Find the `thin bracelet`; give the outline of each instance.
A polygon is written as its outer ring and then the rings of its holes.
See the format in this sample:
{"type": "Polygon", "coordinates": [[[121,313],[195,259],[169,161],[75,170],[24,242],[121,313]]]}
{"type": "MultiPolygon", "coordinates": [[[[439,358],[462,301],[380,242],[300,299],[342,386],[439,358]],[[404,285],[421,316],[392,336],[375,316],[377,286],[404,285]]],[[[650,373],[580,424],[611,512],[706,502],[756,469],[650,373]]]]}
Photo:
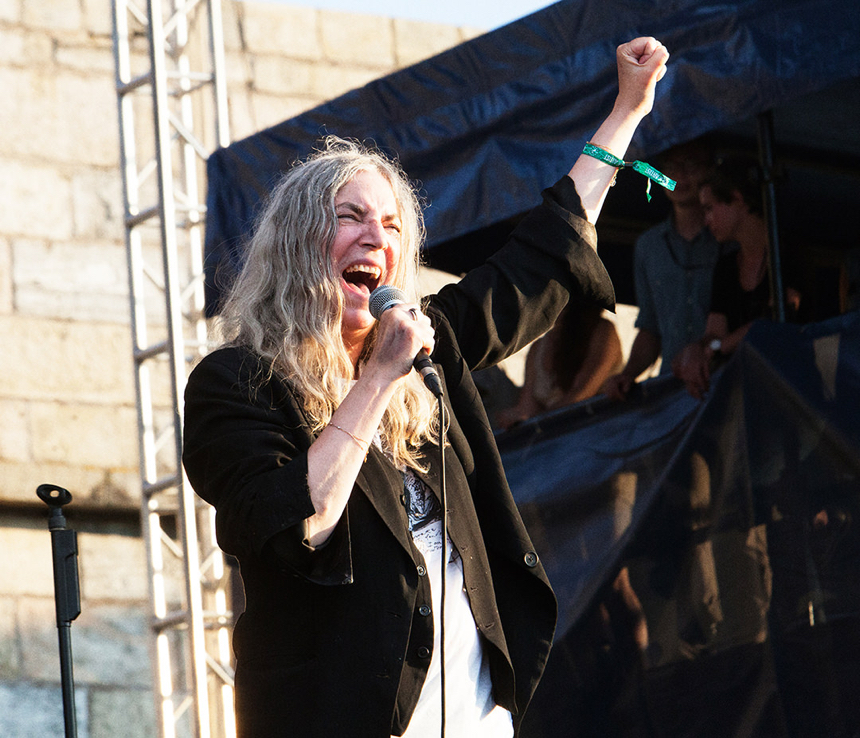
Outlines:
{"type": "Polygon", "coordinates": [[[355,441],[355,442],[366,456],[369,450],[369,444],[356,436],[352,433],[341,427],[337,425],[332,422],[329,422],[328,425],[346,434],[355,441]]]}

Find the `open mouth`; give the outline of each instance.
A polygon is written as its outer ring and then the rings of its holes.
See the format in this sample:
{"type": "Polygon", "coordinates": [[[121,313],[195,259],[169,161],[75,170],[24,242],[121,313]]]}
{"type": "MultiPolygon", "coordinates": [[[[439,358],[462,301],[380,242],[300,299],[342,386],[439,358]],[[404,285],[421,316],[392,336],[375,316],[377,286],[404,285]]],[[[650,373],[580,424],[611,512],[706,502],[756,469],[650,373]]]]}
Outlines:
{"type": "Polygon", "coordinates": [[[381,269],[372,265],[355,264],[346,268],[342,274],[342,278],[347,284],[368,295],[380,284],[381,269]]]}

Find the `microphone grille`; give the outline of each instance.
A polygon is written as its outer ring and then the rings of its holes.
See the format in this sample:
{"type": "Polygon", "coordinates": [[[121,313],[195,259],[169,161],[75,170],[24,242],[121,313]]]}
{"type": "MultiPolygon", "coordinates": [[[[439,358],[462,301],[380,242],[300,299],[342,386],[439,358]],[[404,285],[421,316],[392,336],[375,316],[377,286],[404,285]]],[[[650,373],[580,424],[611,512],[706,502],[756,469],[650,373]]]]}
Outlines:
{"type": "Polygon", "coordinates": [[[382,285],[373,290],[370,296],[368,305],[369,311],[374,318],[378,320],[384,311],[394,305],[406,302],[405,295],[402,291],[395,287],[390,285],[382,285]]]}

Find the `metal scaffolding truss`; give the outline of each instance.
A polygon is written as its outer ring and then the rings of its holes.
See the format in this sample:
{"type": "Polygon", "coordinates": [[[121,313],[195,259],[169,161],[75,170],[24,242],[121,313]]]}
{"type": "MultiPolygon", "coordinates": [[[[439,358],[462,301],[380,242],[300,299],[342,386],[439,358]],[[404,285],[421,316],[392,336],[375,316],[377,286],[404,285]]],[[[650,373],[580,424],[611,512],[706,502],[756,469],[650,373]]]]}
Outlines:
{"type": "Polygon", "coordinates": [[[207,352],[207,327],[203,314],[203,242],[205,161],[210,150],[229,143],[220,0],[150,0],[144,10],[131,0],[113,0],[114,46],[129,277],[133,355],[137,399],[143,527],[149,573],[154,687],[160,736],[228,737],[234,735],[233,684],[229,632],[232,622],[229,598],[229,572],[214,537],[214,511],[194,495],[181,467],[182,395],[190,366],[207,352]]]}

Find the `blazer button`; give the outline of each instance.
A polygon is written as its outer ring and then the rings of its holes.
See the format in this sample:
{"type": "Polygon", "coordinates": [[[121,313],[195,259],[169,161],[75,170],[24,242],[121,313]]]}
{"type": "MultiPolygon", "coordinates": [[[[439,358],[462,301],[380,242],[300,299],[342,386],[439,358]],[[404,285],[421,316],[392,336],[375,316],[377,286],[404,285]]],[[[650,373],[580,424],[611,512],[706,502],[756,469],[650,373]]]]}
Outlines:
{"type": "Polygon", "coordinates": [[[532,568],[536,567],[538,562],[538,555],[534,552],[529,552],[525,554],[524,559],[525,564],[529,567],[532,568]]]}
{"type": "Polygon", "coordinates": [[[418,656],[422,659],[426,659],[430,657],[431,653],[430,649],[425,646],[420,646],[417,651],[418,656]]]}
{"type": "Polygon", "coordinates": [[[423,605],[419,607],[419,614],[426,617],[426,616],[430,615],[431,611],[431,608],[427,605],[423,605]]]}
{"type": "Polygon", "coordinates": [[[417,568],[417,573],[422,577],[426,575],[426,568],[422,565],[418,565],[417,568]]]}

